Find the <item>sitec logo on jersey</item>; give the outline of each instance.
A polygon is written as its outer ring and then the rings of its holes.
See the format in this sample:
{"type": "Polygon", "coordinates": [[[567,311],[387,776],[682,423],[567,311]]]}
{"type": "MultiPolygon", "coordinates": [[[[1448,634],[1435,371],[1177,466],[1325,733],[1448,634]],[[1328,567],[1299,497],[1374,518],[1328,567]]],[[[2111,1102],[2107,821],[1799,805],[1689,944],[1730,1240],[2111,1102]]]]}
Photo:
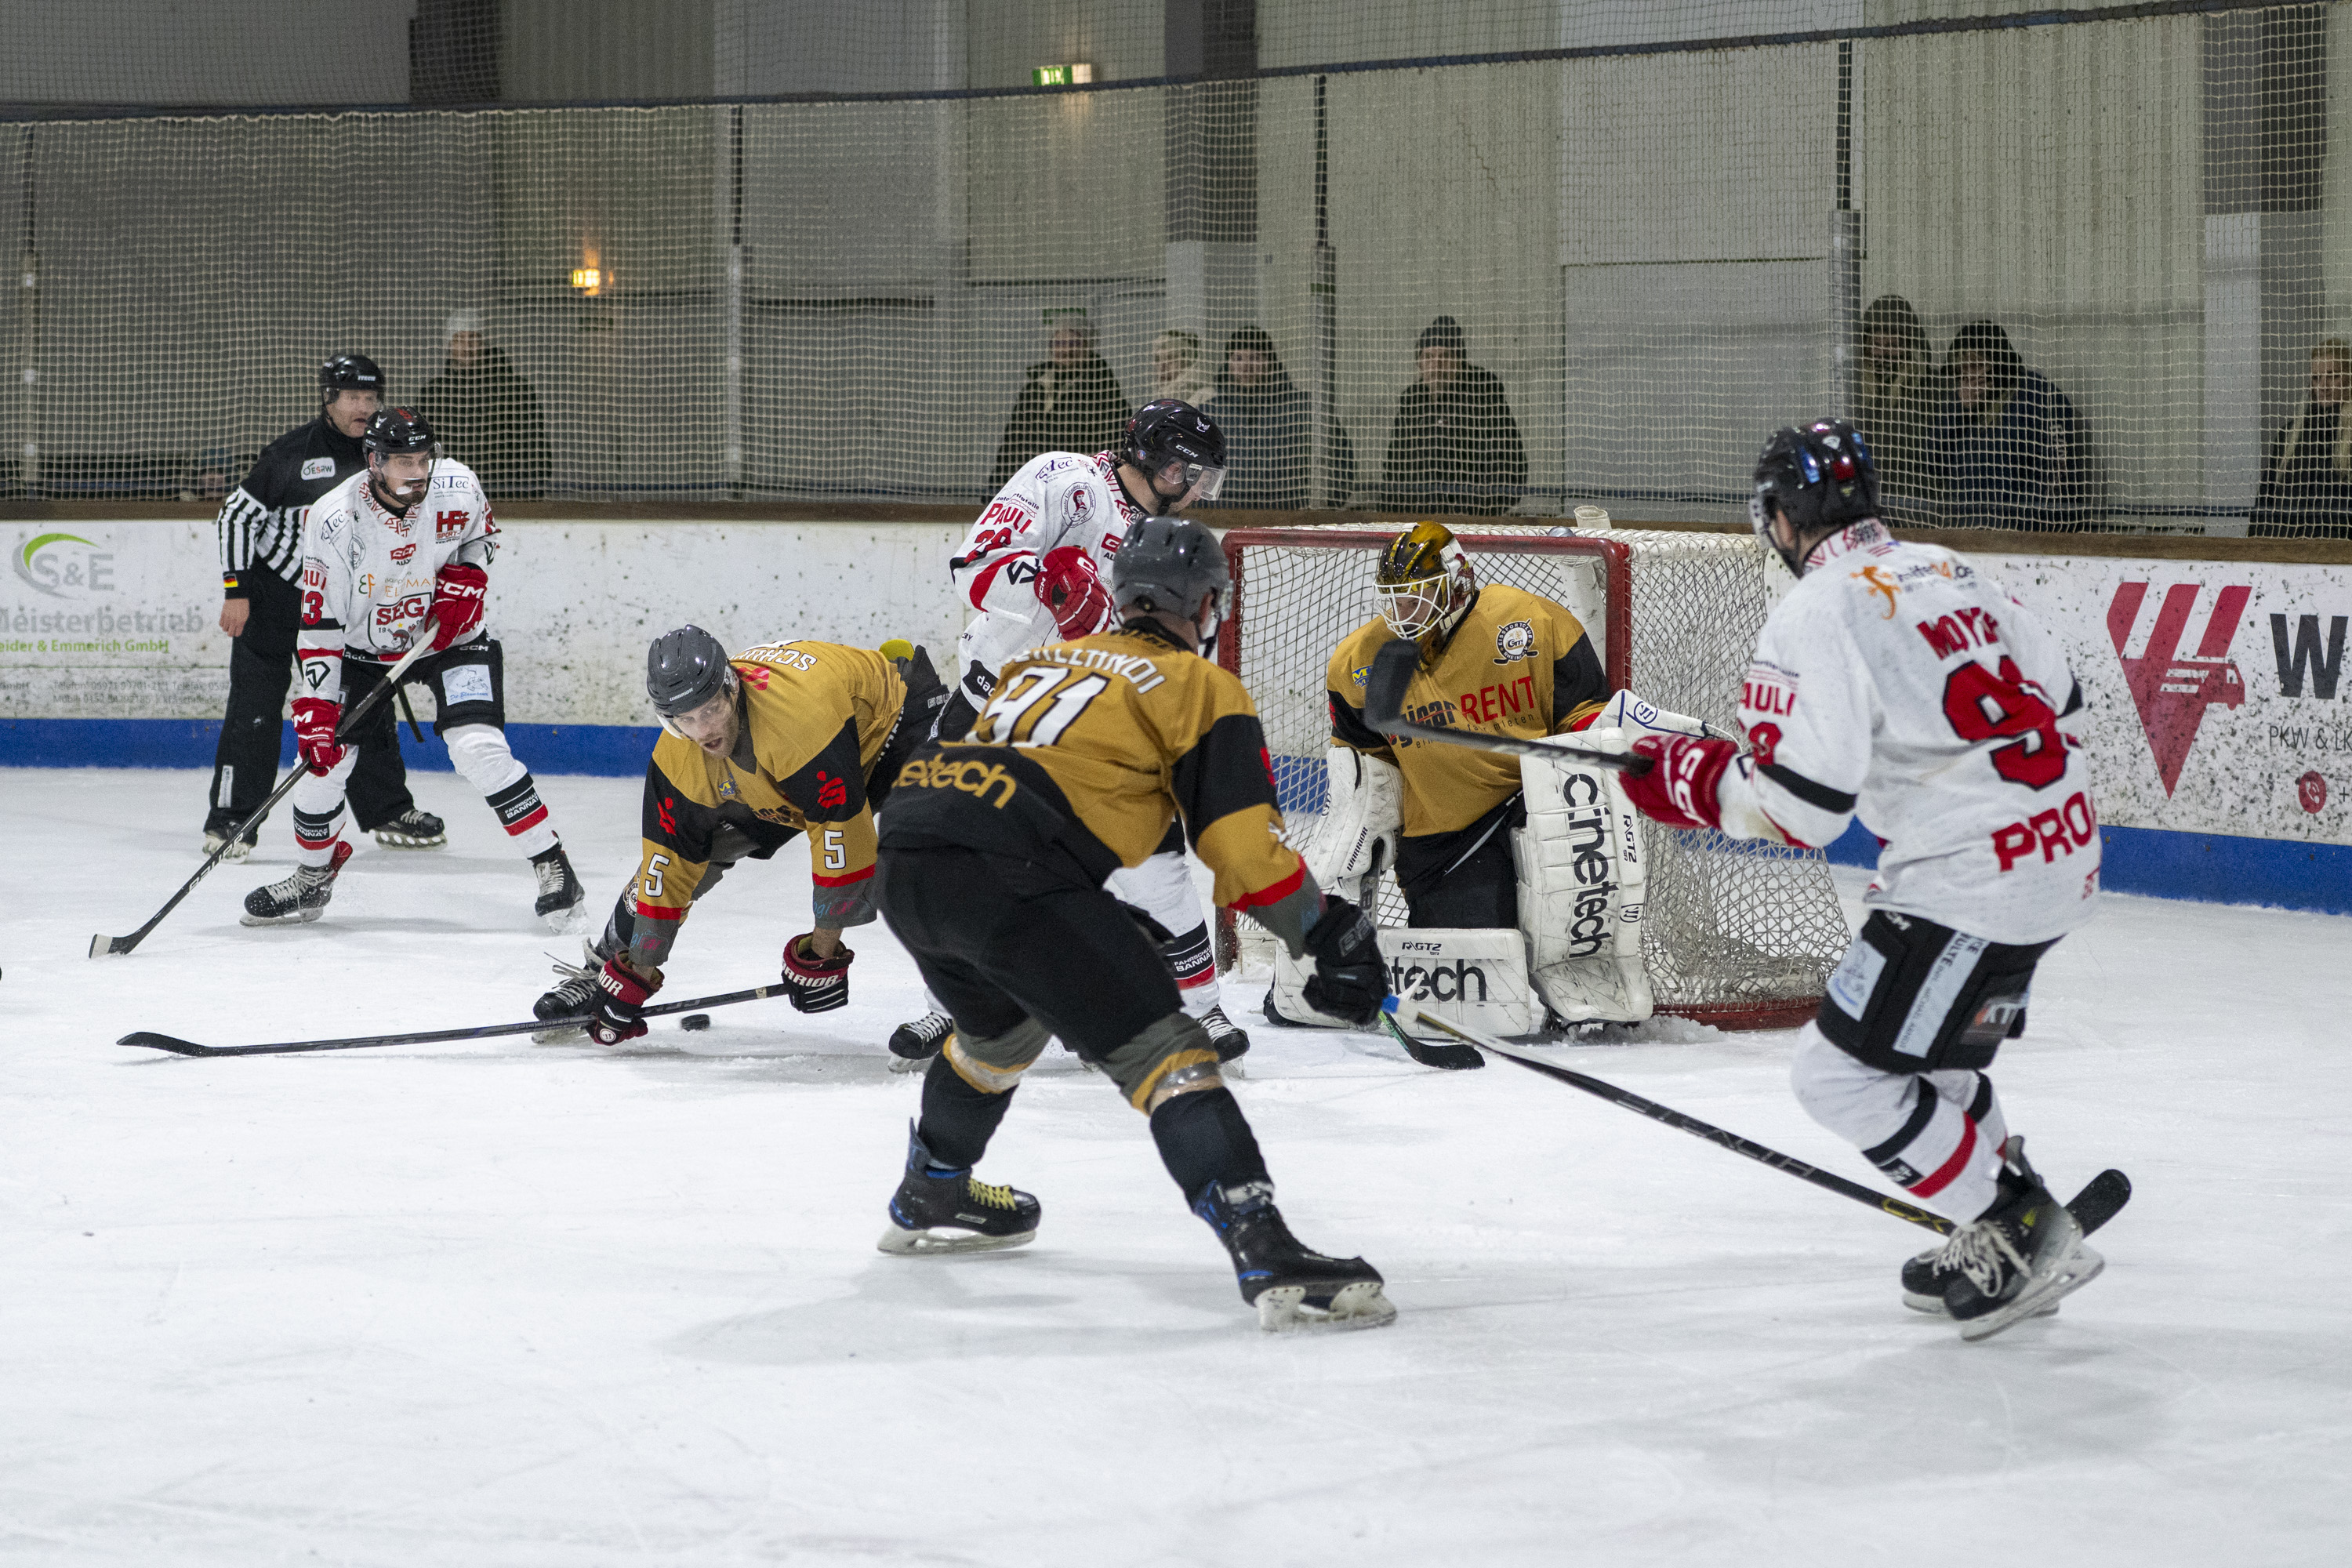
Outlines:
{"type": "Polygon", "coordinates": [[[2209,598],[2205,624],[2192,657],[2179,652],[2203,586],[2191,582],[2166,588],[2137,658],[2131,655],[2150,586],[2146,581],[2119,584],[2107,613],[2108,630],[2168,796],[2175,790],[2207,709],[2215,704],[2236,710],[2246,700],[2242,676],[2227,656],[2252,592],[2251,585],[2232,584],[2219,588],[2209,598]]]}

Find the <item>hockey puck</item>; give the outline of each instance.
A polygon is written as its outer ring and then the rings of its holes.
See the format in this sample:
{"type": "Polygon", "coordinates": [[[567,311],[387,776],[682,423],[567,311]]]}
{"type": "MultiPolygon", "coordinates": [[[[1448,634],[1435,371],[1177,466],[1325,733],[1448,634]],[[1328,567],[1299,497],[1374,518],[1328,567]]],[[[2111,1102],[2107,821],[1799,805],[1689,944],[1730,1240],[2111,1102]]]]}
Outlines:
{"type": "Polygon", "coordinates": [[[680,1020],[679,1028],[688,1031],[699,1031],[708,1029],[710,1022],[709,1015],[697,1013],[686,1016],[680,1020]]]}

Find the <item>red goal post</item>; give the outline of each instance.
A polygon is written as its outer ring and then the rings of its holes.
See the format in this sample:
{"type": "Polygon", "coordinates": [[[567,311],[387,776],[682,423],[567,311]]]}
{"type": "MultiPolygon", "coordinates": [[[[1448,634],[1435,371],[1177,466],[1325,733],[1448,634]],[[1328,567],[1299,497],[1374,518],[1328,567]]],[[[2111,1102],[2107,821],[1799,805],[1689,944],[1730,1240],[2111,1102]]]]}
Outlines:
{"type": "MultiPolygon", "coordinates": [[[[1455,529],[1483,583],[1507,582],[1566,605],[1594,637],[1610,684],[1736,734],[1738,685],[1776,591],[1760,547],[1748,535],[1629,530],[1542,532],[1504,523],[1455,529]]],[[[1797,1027],[1811,1017],[1850,935],[1820,853],[1651,827],[1643,949],[1660,1013],[1735,1029],[1797,1027]]],[[[1377,553],[1396,527],[1234,528],[1223,536],[1234,588],[1219,639],[1218,660],[1245,682],[1258,708],[1293,843],[1304,844],[1322,809],[1328,724],[1325,693],[1328,656],[1343,637],[1376,615],[1370,588],[1377,553]]],[[[1219,911],[1219,967],[1272,959],[1271,939],[1219,911]]],[[[1384,878],[1376,912],[1383,926],[1404,924],[1404,907],[1391,878],[1384,878]]]]}

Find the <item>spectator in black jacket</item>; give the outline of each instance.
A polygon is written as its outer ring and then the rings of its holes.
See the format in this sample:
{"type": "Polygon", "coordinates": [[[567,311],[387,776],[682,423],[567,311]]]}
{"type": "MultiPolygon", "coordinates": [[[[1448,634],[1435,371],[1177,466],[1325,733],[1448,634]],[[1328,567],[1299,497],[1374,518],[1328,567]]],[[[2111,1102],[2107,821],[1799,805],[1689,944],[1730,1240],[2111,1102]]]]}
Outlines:
{"type": "Polygon", "coordinates": [[[1950,395],[1947,377],[1935,365],[1929,342],[1914,306],[1902,296],[1885,295],[1871,302],[1860,322],[1861,350],[1857,424],[1869,444],[1879,480],[1883,510],[1895,521],[1909,521],[1914,511],[1932,517],[1932,502],[1944,489],[1935,468],[1933,444],[1942,407],[1950,395]]]}
{"type": "Polygon", "coordinates": [[[1988,320],[1963,326],[1953,341],[1947,366],[1953,390],[1937,420],[1937,465],[1946,484],[1946,513],[1952,526],[2037,529],[2066,526],[2080,510],[2089,490],[2081,434],[2071,401],[2040,373],[2026,368],[2001,327],[1988,320]]]}
{"type": "Polygon", "coordinates": [[[1214,416],[1226,442],[1228,476],[1219,500],[1222,506],[1296,510],[1308,505],[1312,456],[1311,408],[1307,395],[1292,382],[1267,332],[1253,324],[1231,333],[1215,384],[1214,416]]]}
{"type": "Polygon", "coordinates": [[[2315,346],[2309,361],[2309,395],[2293,417],[2271,441],[2250,531],[2256,536],[2352,537],[2352,421],[2344,418],[2344,405],[2352,388],[2352,346],[2342,337],[2331,337],[2315,346]]]}
{"type": "MultiPolygon", "coordinates": [[[[380,369],[365,355],[344,353],[331,358],[318,372],[320,412],[266,447],[240,487],[229,492],[215,520],[224,595],[218,625],[233,641],[228,697],[204,829],[207,855],[229,840],[236,825],[258,809],[274,787],[299,620],[304,524],[310,503],[366,466],[359,437],[380,404],[383,382],[380,369]]],[[[441,821],[415,807],[395,742],[360,741],[348,795],[361,831],[373,831],[386,847],[432,847],[446,841],[441,821]]],[[[257,838],[257,825],[240,840],[229,844],[225,859],[243,860],[257,838]]]]}
{"type": "Polygon", "coordinates": [[[1528,476],[1524,448],[1501,382],[1489,371],[1467,363],[1464,330],[1453,317],[1439,316],[1419,335],[1415,354],[1419,379],[1400,395],[1381,479],[1385,503],[1393,510],[1437,513],[1501,513],[1512,503],[1528,476]]]}
{"type": "Polygon", "coordinates": [[[479,312],[463,309],[452,314],[445,328],[446,356],[443,374],[425,384],[417,404],[443,444],[444,454],[471,466],[490,499],[538,499],[546,493],[551,464],[542,406],[530,384],[515,372],[502,351],[488,343],[479,312]]]}
{"type": "Polygon", "coordinates": [[[1118,447],[1130,410],[1113,372],[1095,350],[1095,329],[1087,317],[1073,315],[1057,320],[1049,341],[1049,358],[1027,367],[991,471],[990,489],[1000,489],[1024,463],[1045,451],[1066,451],[1085,455],[1118,447]]]}

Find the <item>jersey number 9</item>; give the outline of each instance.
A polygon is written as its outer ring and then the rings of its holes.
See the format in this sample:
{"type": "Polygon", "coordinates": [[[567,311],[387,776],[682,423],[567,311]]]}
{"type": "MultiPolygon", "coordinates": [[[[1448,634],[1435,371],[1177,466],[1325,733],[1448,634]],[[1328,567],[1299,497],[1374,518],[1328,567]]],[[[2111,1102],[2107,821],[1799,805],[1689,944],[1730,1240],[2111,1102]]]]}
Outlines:
{"type": "Polygon", "coordinates": [[[1972,742],[2010,736],[2021,737],[2013,743],[1992,750],[1989,759],[2001,778],[2039,791],[2063,777],[2067,765],[2065,743],[2050,704],[2024,682],[2014,659],[2003,657],[1998,675],[1972,659],[1958,666],[1947,680],[1943,710],[1960,738],[1972,742]]]}

